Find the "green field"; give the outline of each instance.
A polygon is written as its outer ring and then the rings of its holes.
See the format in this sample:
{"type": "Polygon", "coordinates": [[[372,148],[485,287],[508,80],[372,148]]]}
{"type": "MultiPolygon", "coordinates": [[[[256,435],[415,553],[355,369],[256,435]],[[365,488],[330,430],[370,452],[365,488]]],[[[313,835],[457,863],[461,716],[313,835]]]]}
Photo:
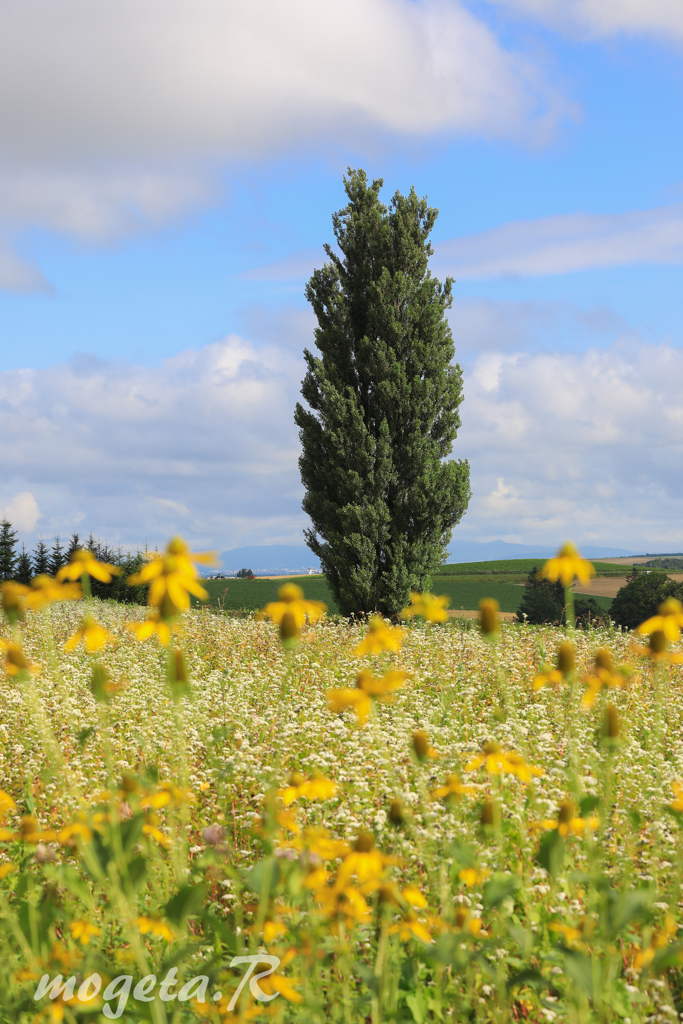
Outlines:
{"type": "MultiPolygon", "coordinates": [[[[505,560],[447,564],[442,566],[438,571],[439,575],[451,576],[474,575],[519,575],[526,576],[531,569],[541,567],[544,563],[544,559],[539,558],[533,559],[526,558],[524,559],[509,559],[505,560]]],[[[611,563],[591,562],[597,576],[626,576],[631,570],[631,566],[611,563]]]]}
{"type": "MultiPolygon", "coordinates": [[[[448,595],[450,609],[477,610],[480,601],[487,597],[496,598],[503,612],[516,612],[522,599],[523,585],[528,570],[515,573],[509,567],[516,564],[529,562],[529,568],[533,568],[534,560],[476,563],[463,566],[447,567],[458,571],[449,574],[441,573],[434,579],[434,593],[448,595]],[[505,567],[489,574],[479,567],[500,565],[505,567]],[[463,568],[475,570],[466,574],[459,571],[463,568]]],[[[278,589],[285,580],[281,579],[257,579],[251,580],[232,579],[204,581],[209,594],[209,604],[230,611],[255,611],[264,607],[268,602],[277,600],[278,589]]],[[[302,587],[307,598],[322,601],[327,605],[330,614],[336,614],[338,610],[323,576],[318,575],[297,577],[291,579],[302,587]]],[[[611,598],[597,597],[598,603],[607,610],[611,607],[611,598]]]]}

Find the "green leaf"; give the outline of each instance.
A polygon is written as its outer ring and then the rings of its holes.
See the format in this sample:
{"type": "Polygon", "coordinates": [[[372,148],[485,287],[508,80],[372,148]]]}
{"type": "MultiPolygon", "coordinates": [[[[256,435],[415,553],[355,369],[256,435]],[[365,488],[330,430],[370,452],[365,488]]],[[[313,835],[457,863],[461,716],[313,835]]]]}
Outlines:
{"type": "Polygon", "coordinates": [[[629,891],[616,895],[612,893],[610,899],[611,905],[608,910],[607,918],[610,935],[615,939],[633,920],[646,921],[652,917],[652,903],[654,899],[654,891],[647,889],[638,889],[629,891]]]}
{"type": "Polygon", "coordinates": [[[96,730],[95,726],[91,726],[82,729],[78,732],[77,737],[77,742],[82,748],[91,736],[95,734],[96,730]]]}
{"type": "Polygon", "coordinates": [[[585,994],[589,999],[594,1000],[593,968],[593,961],[578,951],[564,948],[564,959],[565,973],[585,994]]]}
{"type": "Polygon", "coordinates": [[[539,971],[528,968],[517,973],[508,979],[507,986],[508,993],[514,988],[527,986],[541,989],[552,988],[552,986],[543,976],[539,971]]]}
{"type": "Polygon", "coordinates": [[[561,869],[565,853],[565,842],[557,829],[554,829],[544,834],[539,844],[539,848],[535,859],[539,865],[545,869],[552,878],[556,878],[561,869]]]}
{"type": "Polygon", "coordinates": [[[423,1024],[426,1019],[428,1007],[427,1002],[422,992],[410,993],[406,998],[406,1003],[411,1011],[414,1021],[418,1024],[423,1024]]]}
{"type": "Polygon", "coordinates": [[[514,895],[518,889],[520,885],[519,879],[511,875],[497,875],[485,883],[483,890],[483,898],[485,906],[492,908],[496,907],[506,898],[514,895]]]}
{"type": "Polygon", "coordinates": [[[195,915],[201,907],[204,899],[206,890],[204,885],[194,886],[186,885],[181,887],[176,895],[169,900],[164,909],[165,916],[176,925],[180,925],[187,917],[195,915]]]}
{"type": "Polygon", "coordinates": [[[141,840],[145,819],[144,815],[138,814],[124,821],[120,825],[120,833],[123,850],[127,852],[141,840]]]}
{"type": "Polygon", "coordinates": [[[448,847],[448,854],[454,858],[458,869],[462,867],[475,867],[477,862],[475,853],[470,846],[456,838],[448,847]]]}
{"type": "Polygon", "coordinates": [[[278,860],[273,857],[267,857],[256,863],[245,875],[244,884],[249,890],[266,899],[269,898],[270,894],[277,884],[279,880],[280,872],[280,866],[278,860]],[[265,883],[267,886],[267,892],[262,891],[265,883]]]}
{"type": "Polygon", "coordinates": [[[136,856],[128,863],[126,872],[127,878],[133,891],[137,890],[145,877],[147,872],[147,862],[145,856],[136,856]]]}
{"type": "Polygon", "coordinates": [[[600,804],[600,798],[595,795],[590,795],[583,797],[579,803],[579,812],[581,817],[584,817],[592,813],[600,804]]]}

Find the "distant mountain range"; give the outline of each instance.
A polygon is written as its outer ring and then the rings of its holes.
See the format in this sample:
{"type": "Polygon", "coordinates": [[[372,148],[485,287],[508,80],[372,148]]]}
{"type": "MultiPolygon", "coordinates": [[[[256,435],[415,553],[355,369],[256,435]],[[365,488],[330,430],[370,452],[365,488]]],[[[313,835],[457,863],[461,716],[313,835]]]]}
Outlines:
{"type": "MultiPolygon", "coordinates": [[[[221,567],[216,571],[231,574],[242,568],[252,569],[254,573],[262,575],[277,574],[305,574],[311,567],[316,573],[320,571],[320,562],[305,545],[254,545],[227,550],[220,554],[221,567]]],[[[557,548],[509,543],[501,540],[482,542],[455,540],[450,545],[448,561],[456,563],[521,558],[548,558],[556,553],[557,548]]],[[[589,545],[581,548],[581,552],[586,558],[606,557],[635,556],[639,553],[623,549],[589,545]]]]}

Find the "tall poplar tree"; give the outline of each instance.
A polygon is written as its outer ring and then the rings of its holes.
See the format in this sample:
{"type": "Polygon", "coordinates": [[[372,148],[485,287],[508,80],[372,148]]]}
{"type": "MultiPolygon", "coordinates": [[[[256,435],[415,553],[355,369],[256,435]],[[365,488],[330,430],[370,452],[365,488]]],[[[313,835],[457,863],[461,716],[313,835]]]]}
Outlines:
{"type": "Polygon", "coordinates": [[[332,218],[339,253],[326,244],[327,263],[312,275],[305,292],[319,322],[314,337],[320,356],[304,350],[307,372],[300,391],[309,409],[297,404],[295,415],[303,448],[299,464],[306,492],[302,506],[314,525],[305,533],[308,545],[317,556],[343,615],[377,610],[392,615],[407,603],[410,591],[429,588],[431,575],[443,559],[453,529],[467,509],[470,495],[468,462],[448,460],[460,423],[458,408],[462,400],[462,372],[454,362],[454,344],[446,314],[452,303],[452,278],[441,284],[427,269],[432,250],[428,240],[438,212],[412,190],[406,197],[397,192],[388,208],[380,202],[381,179],[369,184],[364,170],[350,171],[344,182],[349,204],[332,218]]]}

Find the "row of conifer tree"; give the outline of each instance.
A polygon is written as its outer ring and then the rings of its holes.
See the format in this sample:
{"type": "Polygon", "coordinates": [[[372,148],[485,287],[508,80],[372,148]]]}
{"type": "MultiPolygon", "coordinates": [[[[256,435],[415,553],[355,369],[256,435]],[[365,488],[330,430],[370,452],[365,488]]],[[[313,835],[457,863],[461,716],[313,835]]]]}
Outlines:
{"type": "Polygon", "coordinates": [[[0,581],[12,580],[28,585],[37,576],[44,574],[54,577],[60,569],[70,561],[77,550],[83,548],[91,550],[97,560],[118,567],[121,571],[107,585],[91,577],[91,588],[93,596],[128,603],[145,603],[147,588],[143,586],[131,587],[126,584],[127,577],[138,571],[145,560],[143,552],[131,553],[116,549],[94,537],[91,533],[87,539],[82,538],[75,531],[64,545],[57,535],[49,547],[41,537],[32,552],[27,551],[23,543],[19,551],[18,534],[9,520],[5,518],[0,523],[0,581]]]}

